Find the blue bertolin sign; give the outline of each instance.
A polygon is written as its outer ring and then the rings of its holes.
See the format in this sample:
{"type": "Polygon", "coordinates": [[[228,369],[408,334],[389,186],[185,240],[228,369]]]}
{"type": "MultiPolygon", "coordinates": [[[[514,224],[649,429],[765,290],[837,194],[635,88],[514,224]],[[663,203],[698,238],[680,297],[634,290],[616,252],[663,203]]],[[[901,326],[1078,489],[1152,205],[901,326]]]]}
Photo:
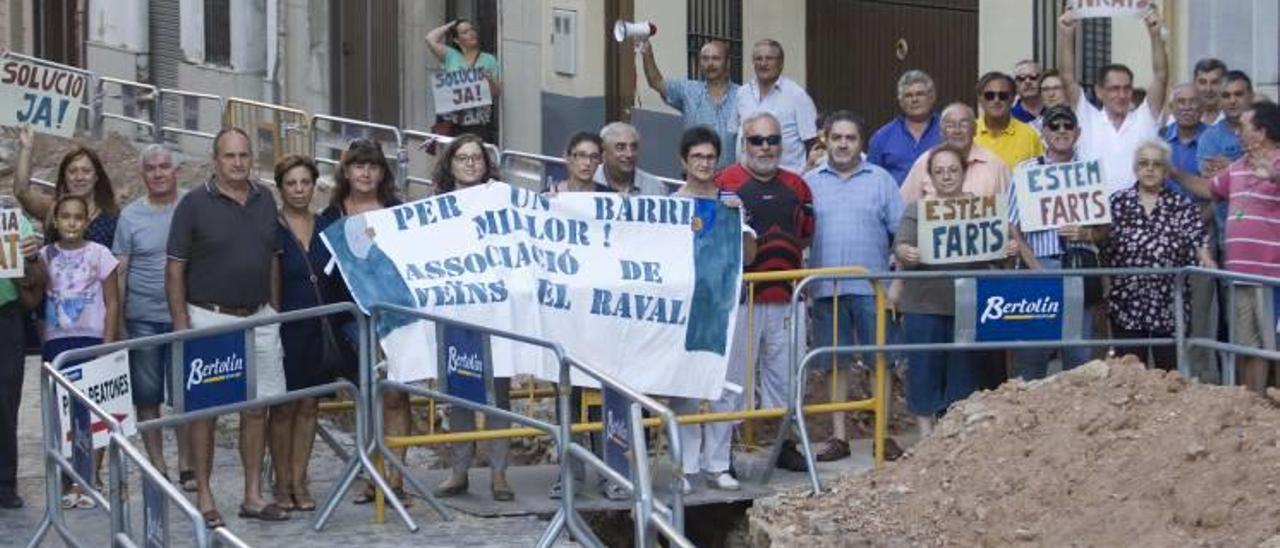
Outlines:
{"type": "Polygon", "coordinates": [[[437,338],[439,342],[439,361],[444,369],[440,378],[445,379],[445,390],[448,394],[480,404],[491,404],[488,400],[491,368],[485,366],[490,358],[488,335],[480,332],[456,326],[440,324],[437,331],[437,338]]]}
{"type": "Polygon", "coordinates": [[[246,330],[188,340],[174,345],[174,352],[180,357],[176,362],[181,364],[182,374],[175,377],[175,408],[185,412],[245,401],[255,395],[254,389],[251,338],[246,335],[246,330]]]}
{"type": "Polygon", "coordinates": [[[1080,278],[1057,278],[1028,277],[1024,278],[981,278],[956,280],[956,342],[1028,341],[1052,341],[1079,338],[1079,329],[1071,327],[1078,321],[1082,303],[1080,278]]]}
{"type": "Polygon", "coordinates": [[[604,417],[604,459],[607,465],[623,476],[631,479],[631,434],[632,426],[630,414],[630,399],[606,385],[602,389],[602,394],[604,417]]]}

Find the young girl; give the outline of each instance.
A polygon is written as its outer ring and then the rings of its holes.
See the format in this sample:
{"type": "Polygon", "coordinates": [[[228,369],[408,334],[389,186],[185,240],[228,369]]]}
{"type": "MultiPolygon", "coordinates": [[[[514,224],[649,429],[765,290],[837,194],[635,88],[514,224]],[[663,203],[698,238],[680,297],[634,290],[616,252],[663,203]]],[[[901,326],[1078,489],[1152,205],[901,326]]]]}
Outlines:
{"type": "MultiPolygon", "coordinates": [[[[61,352],[115,341],[119,314],[118,286],[116,269],[118,261],[107,247],[84,238],[89,222],[89,207],[85,199],[78,196],[64,195],[55,201],[51,210],[53,235],[49,239],[55,242],[40,250],[39,261],[47,276],[45,287],[45,339],[42,351],[43,360],[51,363],[61,352]]],[[[68,508],[90,508],[94,505],[92,500],[80,492],[78,486],[64,486],[63,507],[68,508]]],[[[95,462],[101,459],[101,450],[95,453],[95,462]]]]}

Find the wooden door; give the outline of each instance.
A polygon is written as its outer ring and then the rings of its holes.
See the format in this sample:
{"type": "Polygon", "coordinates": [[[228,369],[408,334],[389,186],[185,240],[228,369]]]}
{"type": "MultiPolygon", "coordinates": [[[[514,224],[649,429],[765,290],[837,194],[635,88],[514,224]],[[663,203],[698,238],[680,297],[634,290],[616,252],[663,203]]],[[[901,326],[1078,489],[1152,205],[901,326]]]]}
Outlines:
{"type": "Polygon", "coordinates": [[[605,65],[606,71],[605,94],[606,122],[619,121],[630,121],[636,93],[636,63],[634,46],[631,41],[619,43],[614,40],[612,32],[615,21],[622,19],[630,21],[634,19],[634,0],[611,0],[606,3],[604,28],[607,35],[605,39],[605,65]]]}
{"type": "Polygon", "coordinates": [[[923,69],[934,79],[938,96],[937,109],[952,101],[974,102],[973,87],[977,79],[978,0],[807,0],[807,87],[821,113],[846,108],[866,117],[869,133],[898,114],[896,83],[902,73],[910,69],[923,69]]]}
{"type": "Polygon", "coordinates": [[[332,84],[333,112],[340,116],[396,126],[401,126],[399,52],[399,0],[331,0],[330,5],[332,41],[332,84]]]}

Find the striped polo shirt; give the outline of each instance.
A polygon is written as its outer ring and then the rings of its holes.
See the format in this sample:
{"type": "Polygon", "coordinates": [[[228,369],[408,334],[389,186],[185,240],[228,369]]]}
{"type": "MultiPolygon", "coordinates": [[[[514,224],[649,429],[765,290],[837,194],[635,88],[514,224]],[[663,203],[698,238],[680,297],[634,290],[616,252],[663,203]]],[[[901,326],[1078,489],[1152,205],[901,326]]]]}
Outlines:
{"type": "MultiPolygon", "coordinates": [[[[1225,256],[1225,268],[1230,271],[1276,277],[1280,277],[1280,181],[1260,178],[1253,172],[1246,155],[1233,163],[1221,173],[1212,179],[1212,192],[1215,198],[1227,201],[1228,210],[1226,223],[1225,256]]],[[[1280,151],[1271,151],[1272,173],[1280,173],[1280,151]]]]}

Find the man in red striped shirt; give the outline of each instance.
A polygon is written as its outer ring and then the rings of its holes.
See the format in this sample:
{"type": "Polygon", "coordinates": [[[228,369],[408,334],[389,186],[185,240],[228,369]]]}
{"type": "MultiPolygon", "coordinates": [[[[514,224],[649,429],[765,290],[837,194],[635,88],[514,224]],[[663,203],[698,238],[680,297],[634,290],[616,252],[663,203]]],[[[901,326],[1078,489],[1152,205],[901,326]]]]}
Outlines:
{"type": "MultiPolygon", "coordinates": [[[[781,125],[772,114],[761,112],[744,118],[741,129],[742,153],[738,163],[724,170],[715,180],[722,191],[737,193],[750,225],[757,235],[757,251],[754,261],[744,269],[748,272],[767,272],[799,269],[803,267],[803,252],[809,245],[814,232],[812,196],[809,187],[799,175],[778,167],[783,151],[781,125]]],[[[803,314],[793,319],[790,303],[791,281],[756,283],[752,297],[754,305],[749,317],[744,306],[738,320],[738,333],[750,341],[734,341],[739,348],[752,348],[751,365],[759,364],[757,380],[763,408],[785,407],[786,403],[792,320],[803,322],[803,314]]],[[[803,471],[803,461],[793,447],[788,447],[779,461],[783,467],[793,468],[796,462],[803,471]]],[[[804,339],[802,323],[801,344],[804,339]]]]}

